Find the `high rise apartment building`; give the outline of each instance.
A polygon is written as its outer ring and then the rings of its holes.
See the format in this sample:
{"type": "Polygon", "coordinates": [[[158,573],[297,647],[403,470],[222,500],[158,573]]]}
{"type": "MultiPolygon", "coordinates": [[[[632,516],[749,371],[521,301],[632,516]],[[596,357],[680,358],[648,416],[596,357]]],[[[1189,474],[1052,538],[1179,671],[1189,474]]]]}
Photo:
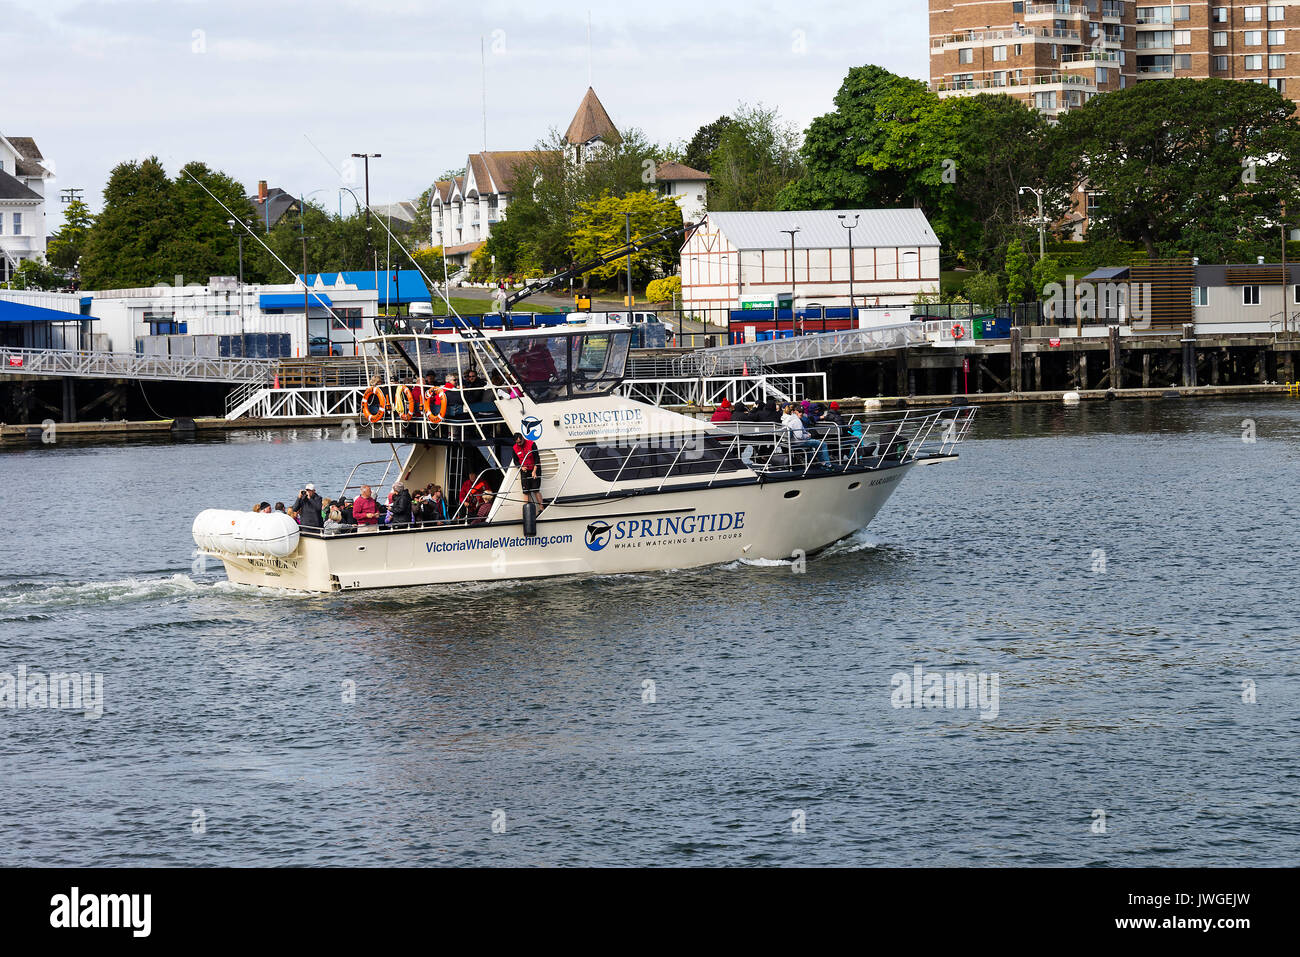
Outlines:
{"type": "Polygon", "coordinates": [[[1300,0],[1269,4],[1219,0],[1153,5],[1122,0],[1073,0],[1040,4],[1023,0],[930,0],[931,86],[941,96],[1006,93],[1032,105],[1050,117],[1082,104],[1098,93],[1124,88],[1134,83],[1177,77],[1200,78],[1214,77],[1264,83],[1289,96],[1300,95],[1300,0]]]}

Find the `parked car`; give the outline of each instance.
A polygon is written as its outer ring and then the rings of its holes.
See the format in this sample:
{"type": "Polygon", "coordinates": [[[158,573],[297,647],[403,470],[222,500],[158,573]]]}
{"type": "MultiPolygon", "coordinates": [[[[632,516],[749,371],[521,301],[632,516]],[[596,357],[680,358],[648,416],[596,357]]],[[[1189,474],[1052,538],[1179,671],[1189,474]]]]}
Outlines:
{"type": "Polygon", "coordinates": [[[331,343],[326,336],[312,336],[309,340],[309,348],[311,356],[341,356],[343,354],[337,343],[331,343]]]}
{"type": "Polygon", "coordinates": [[[674,329],[670,324],[659,319],[656,314],[651,312],[633,311],[629,322],[629,314],[625,312],[576,312],[568,314],[567,321],[573,323],[584,323],[588,321],[607,322],[623,325],[630,325],[634,327],[656,323],[662,326],[667,336],[673,335],[674,329]]]}

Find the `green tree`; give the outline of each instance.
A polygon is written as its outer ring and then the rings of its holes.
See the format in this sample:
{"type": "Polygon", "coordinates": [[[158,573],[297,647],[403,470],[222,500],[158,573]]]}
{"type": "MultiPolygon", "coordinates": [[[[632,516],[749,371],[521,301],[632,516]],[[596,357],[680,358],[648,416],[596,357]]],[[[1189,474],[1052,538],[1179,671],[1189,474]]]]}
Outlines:
{"type": "Polygon", "coordinates": [[[1111,236],[1142,244],[1152,258],[1164,244],[1212,259],[1223,257],[1236,241],[1253,239],[1274,227],[1278,210],[1284,205],[1294,209],[1299,198],[1296,168],[1300,158],[1300,125],[1294,116],[1295,104],[1265,85],[1218,79],[1177,79],[1151,84],[1144,83],[1097,97],[1063,116],[1057,130],[1060,161],[1074,177],[1105,196],[1096,221],[1089,224],[1089,239],[1111,236]]]}
{"type": "Polygon", "coordinates": [[[60,291],[66,288],[68,284],[67,278],[63,272],[47,264],[34,260],[26,259],[21,261],[7,284],[8,288],[19,290],[52,291],[60,291]]]}
{"type": "Polygon", "coordinates": [[[47,246],[47,258],[51,265],[68,272],[75,270],[84,252],[87,240],[95,219],[86,203],[79,199],[74,199],[64,207],[64,222],[60,229],[51,237],[47,246]]]}
{"type": "Polygon", "coordinates": [[[653,280],[648,283],[646,290],[646,299],[650,302],[674,302],[681,297],[681,276],[673,275],[653,280]]]}
{"type": "Polygon", "coordinates": [[[713,154],[720,144],[722,136],[734,123],[730,116],[723,115],[716,120],[699,128],[684,149],[681,161],[684,165],[706,172],[711,172],[713,154]]]}
{"type": "Polygon", "coordinates": [[[719,144],[711,155],[710,171],[714,179],[708,193],[708,205],[711,210],[771,210],[781,208],[778,199],[783,190],[803,174],[803,164],[798,151],[799,135],[793,127],[781,121],[778,110],[741,104],[719,137],[719,144]]]}
{"type": "Polygon", "coordinates": [[[1060,262],[1048,254],[1034,263],[1031,275],[1033,298],[1040,300],[1044,297],[1044,290],[1049,284],[1062,282],[1062,270],[1060,262]]]}
{"type": "Polygon", "coordinates": [[[1029,297],[1033,280],[1031,263],[1022,243],[1014,239],[1007,245],[1004,264],[1004,271],[1007,278],[1006,288],[1008,300],[1013,303],[1025,302],[1029,297]]]}
{"type": "Polygon", "coordinates": [[[970,276],[966,281],[963,287],[963,293],[966,300],[977,305],[985,307],[992,307],[1002,302],[1001,284],[998,276],[994,273],[980,271],[970,276]]]}
{"type": "MultiPolygon", "coordinates": [[[[626,215],[630,213],[631,235],[635,239],[681,224],[681,210],[672,199],[659,197],[650,189],[618,197],[606,194],[596,200],[582,203],[573,222],[572,245],[575,258],[580,262],[595,259],[626,242],[626,215]]],[[[633,288],[673,268],[677,261],[677,246],[671,240],[653,244],[631,254],[631,271],[633,288]]],[[[591,271],[587,276],[596,280],[622,280],[625,287],[628,262],[627,257],[614,260],[591,271]]]]}

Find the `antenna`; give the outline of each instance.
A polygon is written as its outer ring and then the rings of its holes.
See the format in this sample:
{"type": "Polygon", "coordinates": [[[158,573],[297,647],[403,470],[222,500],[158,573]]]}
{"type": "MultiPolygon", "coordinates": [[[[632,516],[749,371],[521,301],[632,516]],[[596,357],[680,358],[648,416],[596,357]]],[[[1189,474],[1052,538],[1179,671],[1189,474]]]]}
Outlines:
{"type": "Polygon", "coordinates": [[[484,44],[484,39],[481,34],[480,39],[481,71],[482,105],[482,133],[483,151],[487,152],[487,109],[486,86],[486,64],[484,44]]]}

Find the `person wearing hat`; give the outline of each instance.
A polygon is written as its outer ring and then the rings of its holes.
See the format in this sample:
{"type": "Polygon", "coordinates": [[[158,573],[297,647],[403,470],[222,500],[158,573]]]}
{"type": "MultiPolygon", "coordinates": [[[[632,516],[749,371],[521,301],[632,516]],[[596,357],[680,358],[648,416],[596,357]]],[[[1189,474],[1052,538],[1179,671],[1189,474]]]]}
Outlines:
{"type": "Polygon", "coordinates": [[[829,409],[825,416],[826,421],[842,427],[848,424],[840,411],[840,407],[838,402],[832,401],[829,405],[829,409]]]}
{"type": "Polygon", "coordinates": [[[731,421],[732,417],[732,405],[729,399],[723,398],[713,414],[710,421],[714,423],[723,423],[731,421]]]}
{"type": "Polygon", "coordinates": [[[494,501],[494,493],[490,491],[484,491],[481,495],[481,503],[478,508],[475,516],[473,520],[475,524],[485,522],[491,511],[494,501]]]}
{"type": "Polygon", "coordinates": [[[316,491],[313,483],[307,483],[299,493],[292,507],[298,514],[300,526],[320,529],[323,524],[321,513],[322,501],[316,491]]]}

